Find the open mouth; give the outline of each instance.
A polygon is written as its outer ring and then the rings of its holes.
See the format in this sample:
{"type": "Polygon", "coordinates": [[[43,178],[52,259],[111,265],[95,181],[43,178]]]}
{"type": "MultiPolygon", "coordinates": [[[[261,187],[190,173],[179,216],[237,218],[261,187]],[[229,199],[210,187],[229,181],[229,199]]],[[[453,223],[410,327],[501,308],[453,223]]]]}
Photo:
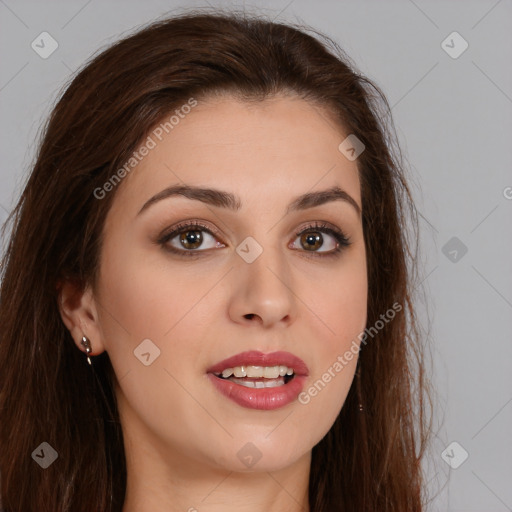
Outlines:
{"type": "Polygon", "coordinates": [[[214,373],[215,376],[223,380],[228,380],[239,385],[251,388],[272,388],[285,385],[295,378],[295,374],[293,368],[281,365],[279,366],[266,367],[260,366],[239,366],[231,368],[227,368],[220,373],[214,373]]]}
{"type": "Polygon", "coordinates": [[[309,371],[303,360],[289,352],[279,351],[266,354],[258,351],[245,351],[217,363],[206,370],[208,377],[217,391],[240,406],[250,409],[261,410],[274,410],[292,404],[303,390],[309,371]]]}

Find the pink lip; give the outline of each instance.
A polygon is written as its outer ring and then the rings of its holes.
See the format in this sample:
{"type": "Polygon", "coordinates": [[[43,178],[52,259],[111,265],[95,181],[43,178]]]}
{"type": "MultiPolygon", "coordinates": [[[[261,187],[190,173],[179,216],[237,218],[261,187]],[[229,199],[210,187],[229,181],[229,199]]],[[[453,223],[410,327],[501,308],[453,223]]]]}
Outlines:
{"type": "Polygon", "coordinates": [[[304,361],[288,352],[276,352],[265,354],[255,351],[247,351],[239,354],[218,363],[207,370],[208,377],[216,389],[228,398],[243,407],[262,410],[273,410],[287,405],[296,399],[303,389],[306,377],[309,373],[304,361]],[[221,373],[224,369],[239,366],[248,366],[246,365],[263,366],[286,366],[294,369],[294,378],[285,385],[272,388],[249,388],[226,379],[222,379],[214,375],[221,373]]]}

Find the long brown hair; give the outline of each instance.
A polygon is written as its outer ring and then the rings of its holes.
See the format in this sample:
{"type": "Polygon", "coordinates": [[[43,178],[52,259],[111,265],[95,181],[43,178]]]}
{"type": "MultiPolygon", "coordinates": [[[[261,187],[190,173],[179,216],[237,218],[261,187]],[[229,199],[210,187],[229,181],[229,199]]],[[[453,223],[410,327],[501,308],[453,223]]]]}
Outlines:
{"type": "Polygon", "coordinates": [[[357,160],[361,183],[364,239],[367,253],[368,287],[367,326],[372,326],[397,302],[404,309],[361,349],[356,377],[339,416],[326,436],[313,448],[309,492],[310,512],[361,511],[420,511],[424,509],[424,485],[420,463],[425,451],[430,425],[427,420],[428,390],[422,347],[411,297],[415,276],[417,217],[394,134],[391,110],[381,90],[361,73],[333,40],[307,27],[276,23],[259,16],[238,13],[191,11],[152,23],[106,49],[84,65],[64,91],[44,127],[36,159],[21,196],[9,219],[12,229],[2,264],[0,307],[0,444],[1,500],[6,511],[118,511],[122,508],[126,483],[125,451],[113,388],[115,376],[107,353],[95,357],[92,372],[62,321],[58,306],[58,283],[66,278],[83,285],[96,283],[104,220],[115,194],[115,190],[99,201],[93,195],[127,161],[155,125],[192,97],[199,100],[217,92],[228,92],[247,101],[260,101],[279,93],[290,92],[323,106],[341,128],[364,142],[365,150],[357,160]],[[58,453],[58,459],[44,470],[30,456],[45,441],[58,453]]]}

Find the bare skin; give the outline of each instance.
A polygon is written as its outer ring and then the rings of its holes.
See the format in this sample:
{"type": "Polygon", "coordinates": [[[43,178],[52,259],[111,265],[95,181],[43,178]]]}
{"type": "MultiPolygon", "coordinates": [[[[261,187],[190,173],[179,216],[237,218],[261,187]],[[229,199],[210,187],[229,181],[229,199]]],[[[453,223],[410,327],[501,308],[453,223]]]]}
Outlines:
{"type": "MultiPolygon", "coordinates": [[[[126,450],[128,482],[123,512],[198,511],[308,511],[308,486],[312,449],[331,427],[343,404],[354,377],[357,356],[305,405],[297,400],[273,411],[242,407],[217,391],[205,372],[211,365],[244,351],[288,351],[304,360],[310,370],[304,390],[310,388],[351,345],[365,327],[367,299],[366,259],[361,216],[348,200],[338,200],[286,214],[286,207],[299,195],[339,186],[362,208],[357,165],[337,149],[347,135],[320,110],[299,98],[279,96],[257,104],[242,103],[229,96],[200,103],[155,147],[119,185],[106,220],[98,286],[79,293],[69,282],[61,290],[62,316],[78,347],[84,333],[91,341],[94,356],[107,350],[119,382],[116,389],[126,450]],[[218,189],[238,195],[242,207],[236,211],[176,195],[156,202],[139,212],[148,199],[170,186],[182,184],[218,189]],[[202,245],[191,249],[181,243],[179,234],[159,245],[162,236],[184,221],[198,221],[213,232],[202,231],[202,245]],[[325,255],[337,247],[336,237],[315,227],[307,231],[321,235],[315,250],[308,250],[298,232],[319,221],[341,230],[351,242],[333,257],[325,255]],[[133,353],[146,338],[160,350],[159,356],[147,367],[133,353]],[[235,250],[250,235],[264,251],[249,264],[235,250]],[[251,468],[236,454],[250,442],[262,456],[251,468]],[[176,254],[165,247],[196,253],[194,258],[176,254]]],[[[203,230],[189,227],[180,232],[203,230]]]]}

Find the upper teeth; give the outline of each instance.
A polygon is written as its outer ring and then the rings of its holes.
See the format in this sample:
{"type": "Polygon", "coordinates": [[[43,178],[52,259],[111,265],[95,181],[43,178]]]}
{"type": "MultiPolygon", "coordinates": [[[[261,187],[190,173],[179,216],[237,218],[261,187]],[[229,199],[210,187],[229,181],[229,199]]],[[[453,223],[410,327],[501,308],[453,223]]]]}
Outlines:
{"type": "Polygon", "coordinates": [[[222,373],[222,378],[227,378],[233,375],[238,378],[244,377],[261,378],[266,378],[273,379],[287,375],[289,376],[293,375],[294,371],[293,369],[286,366],[275,366],[271,367],[255,366],[239,366],[232,368],[226,368],[222,373]]]}

